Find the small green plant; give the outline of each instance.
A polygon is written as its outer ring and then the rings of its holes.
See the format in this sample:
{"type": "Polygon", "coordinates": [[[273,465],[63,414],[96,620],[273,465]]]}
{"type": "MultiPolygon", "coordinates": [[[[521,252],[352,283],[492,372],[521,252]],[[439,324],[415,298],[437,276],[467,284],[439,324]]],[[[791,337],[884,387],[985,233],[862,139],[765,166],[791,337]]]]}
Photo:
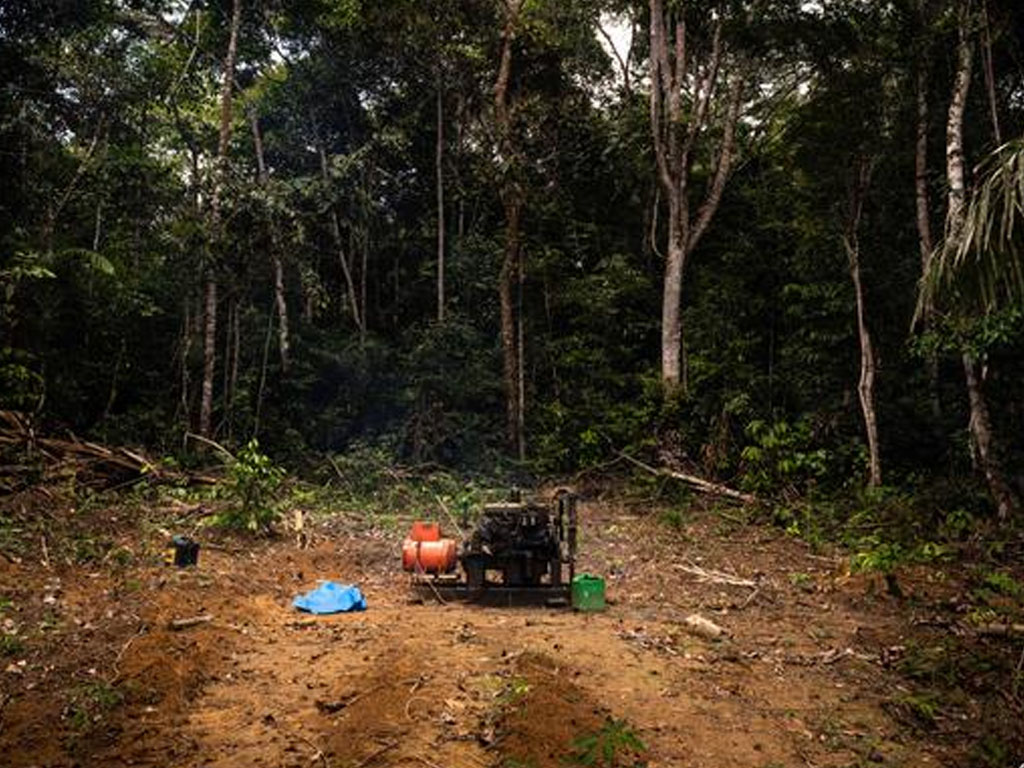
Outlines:
{"type": "Polygon", "coordinates": [[[890,573],[899,565],[909,561],[909,552],[900,542],[883,541],[877,536],[864,537],[859,543],[858,550],[851,558],[851,570],[855,572],[862,571],[876,571],[884,573],[890,573]]]}
{"type": "Polygon", "coordinates": [[[579,737],[572,743],[573,753],[567,761],[570,765],[587,766],[600,766],[604,768],[625,768],[629,766],[640,768],[647,764],[639,757],[648,750],[644,743],[626,721],[608,718],[602,728],[595,733],[579,737]]]}
{"type": "Polygon", "coordinates": [[[999,571],[995,571],[988,574],[983,581],[983,587],[988,589],[996,593],[1009,597],[1024,597],[1024,586],[1012,576],[1004,572],[999,571]]]}
{"type": "Polygon", "coordinates": [[[126,568],[134,562],[135,558],[134,553],[128,547],[122,546],[112,550],[109,554],[109,558],[116,568],[126,568]]]}
{"type": "Polygon", "coordinates": [[[937,695],[929,691],[915,694],[909,694],[898,698],[894,703],[897,709],[909,716],[912,721],[921,726],[929,729],[934,727],[936,717],[940,711],[940,703],[937,695]]]}
{"type": "Polygon", "coordinates": [[[10,634],[0,635],[0,657],[9,657],[19,655],[24,649],[24,645],[20,638],[10,634]]]}
{"type": "Polygon", "coordinates": [[[274,501],[285,474],[283,470],[275,465],[269,457],[261,451],[257,440],[253,438],[241,449],[228,466],[229,481],[228,488],[234,504],[218,518],[220,523],[228,527],[267,532],[279,516],[274,501]]]}
{"type": "Polygon", "coordinates": [[[813,579],[810,574],[802,572],[791,572],[789,575],[789,579],[792,585],[804,591],[813,591],[813,579]]]}
{"type": "Polygon", "coordinates": [[[528,680],[523,677],[513,677],[506,683],[499,696],[498,700],[501,706],[510,707],[515,706],[525,699],[531,688],[528,680]]]}
{"type": "Polygon", "coordinates": [[[983,765],[989,768],[998,768],[1014,764],[1012,748],[1008,746],[999,735],[990,732],[977,741],[971,751],[971,755],[977,760],[977,764],[983,765]]]}
{"type": "Polygon", "coordinates": [[[939,527],[939,532],[943,538],[953,541],[957,541],[965,539],[973,529],[975,525],[975,520],[972,514],[968,511],[962,508],[958,508],[946,513],[939,527]]]}
{"type": "Polygon", "coordinates": [[[87,731],[96,723],[100,722],[106,714],[122,703],[124,698],[121,692],[115,687],[103,681],[97,681],[78,686],[71,691],[65,711],[65,715],[74,731],[81,732],[87,731]]]}
{"type": "Polygon", "coordinates": [[[667,527],[677,530],[682,529],[685,523],[685,517],[682,511],[678,508],[674,507],[670,507],[662,511],[659,516],[660,522],[667,527]]]}

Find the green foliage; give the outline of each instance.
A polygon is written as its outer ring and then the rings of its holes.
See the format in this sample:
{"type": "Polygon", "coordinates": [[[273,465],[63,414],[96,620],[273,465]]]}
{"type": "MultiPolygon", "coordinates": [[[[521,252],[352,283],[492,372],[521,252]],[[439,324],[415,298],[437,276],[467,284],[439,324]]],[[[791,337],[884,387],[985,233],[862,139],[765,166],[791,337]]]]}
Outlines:
{"type": "Polygon", "coordinates": [[[526,698],[531,690],[531,686],[528,680],[523,677],[512,677],[506,682],[498,696],[497,699],[499,705],[506,708],[514,708],[521,704],[526,698]]]}
{"type": "Polygon", "coordinates": [[[918,309],[919,315],[927,303],[938,300],[968,313],[987,313],[1008,305],[1019,304],[1024,296],[1024,139],[1015,139],[996,149],[980,166],[980,182],[969,204],[965,225],[960,237],[939,250],[922,285],[918,309]]]}
{"type": "Polygon", "coordinates": [[[794,586],[804,591],[812,592],[814,588],[814,581],[812,575],[802,572],[790,572],[789,577],[790,583],[794,586]]]}
{"type": "Polygon", "coordinates": [[[915,563],[930,563],[947,559],[951,556],[952,552],[949,546],[939,542],[929,541],[919,541],[908,545],[899,541],[887,540],[877,533],[862,537],[856,544],[855,551],[851,558],[851,571],[875,571],[890,575],[898,566],[915,563]]]}
{"type": "Polygon", "coordinates": [[[791,425],[784,420],[769,424],[760,420],[751,421],[746,428],[746,433],[751,442],[740,452],[743,463],[743,483],[746,488],[760,494],[770,494],[789,490],[806,492],[829,471],[832,456],[826,449],[813,447],[814,437],[811,421],[802,419],[791,425]]]}
{"type": "Polygon", "coordinates": [[[258,441],[253,437],[228,464],[228,489],[233,503],[230,508],[219,517],[219,522],[225,526],[257,532],[267,532],[278,518],[278,511],[274,502],[285,474],[284,470],[274,464],[270,458],[260,450],[258,441]]]}
{"type": "Polygon", "coordinates": [[[684,526],[686,522],[686,517],[683,511],[677,507],[668,507],[661,512],[659,516],[659,521],[664,525],[677,531],[681,530],[684,526]]]}
{"type": "Polygon", "coordinates": [[[602,728],[595,733],[581,736],[573,741],[573,754],[565,761],[570,765],[587,766],[599,766],[603,768],[624,768],[628,766],[638,768],[647,764],[640,756],[648,750],[627,721],[608,718],[602,728]]]}
{"type": "Polygon", "coordinates": [[[68,693],[68,700],[63,714],[70,724],[72,729],[80,734],[93,729],[112,711],[123,703],[124,695],[118,688],[103,681],[95,681],[76,686],[68,693]]]}
{"type": "Polygon", "coordinates": [[[993,733],[985,733],[971,749],[972,757],[977,760],[979,765],[983,765],[987,768],[1001,768],[1002,766],[1013,765],[1017,756],[1014,752],[1013,747],[1007,744],[1000,735],[993,733]]]}
{"type": "Polygon", "coordinates": [[[0,635],[0,657],[11,657],[19,655],[23,652],[25,647],[23,641],[16,635],[4,633],[0,635]]]}
{"type": "Polygon", "coordinates": [[[907,721],[918,726],[929,730],[935,728],[936,718],[941,710],[940,701],[937,695],[931,692],[921,692],[923,693],[901,695],[892,701],[893,709],[907,721]]]}
{"type": "MultiPolygon", "coordinates": [[[[451,524],[448,514],[458,520],[471,519],[486,501],[496,501],[506,497],[508,488],[493,490],[471,476],[461,476],[441,470],[427,470],[420,472],[402,467],[393,453],[383,446],[358,443],[347,453],[331,456],[323,475],[327,482],[336,487],[330,491],[332,508],[339,507],[371,516],[379,520],[400,511],[422,516],[434,514],[447,529],[451,524]],[[442,511],[441,505],[449,511],[447,515],[442,511]]],[[[492,476],[488,482],[501,482],[492,476]]]]}
{"type": "Polygon", "coordinates": [[[1001,571],[995,571],[986,575],[982,582],[982,586],[999,594],[1011,597],[1024,597],[1024,585],[1008,573],[1001,571]]]}
{"type": "MultiPolygon", "coordinates": [[[[735,164],[719,208],[684,273],[686,387],[667,398],[658,372],[667,203],[651,170],[649,111],[644,90],[611,80],[616,64],[598,42],[603,12],[644,25],[644,14],[621,3],[528,1],[517,17],[511,67],[512,147],[498,151],[492,107],[504,26],[500,4],[310,0],[243,12],[237,97],[216,217],[210,207],[220,123],[219,94],[230,14],[194,3],[173,19],[180,35],[159,35],[161,3],[134,3],[130,14],[112,13],[110,3],[84,0],[73,9],[5,16],[6,55],[0,63],[0,179],[0,407],[36,413],[40,429],[175,453],[183,431],[195,428],[204,368],[203,291],[208,278],[218,285],[213,438],[235,446],[254,434],[279,463],[340,487],[344,503],[384,513],[435,504],[435,492],[458,511],[464,474],[615,472],[618,450],[656,457],[777,501],[776,521],[815,542],[836,537],[857,545],[852,526],[898,523],[899,533],[923,538],[891,508],[859,516],[864,432],[856,409],[857,351],[854,297],[841,240],[855,161],[866,155],[877,161],[860,228],[868,321],[881,362],[878,403],[886,481],[919,492],[939,479],[976,483],[963,430],[967,415],[959,379],[946,369],[960,351],[985,356],[993,373],[984,384],[1009,467],[1024,453],[1024,416],[1014,384],[1024,375],[1024,318],[1018,301],[1002,301],[980,320],[940,316],[920,338],[906,344],[920,264],[913,227],[913,173],[908,171],[915,64],[946,71],[949,22],[922,27],[909,6],[843,3],[820,12],[804,3],[768,3],[755,25],[724,5],[723,56],[759,61],[743,100],[735,164]],[[528,461],[508,456],[499,293],[510,190],[523,205],[515,244],[523,262],[513,301],[520,322],[528,461]],[[438,166],[445,186],[445,314],[438,322],[438,166]],[[279,355],[279,298],[290,324],[290,360],[279,355]],[[936,415],[925,365],[934,352],[940,364],[936,415]],[[396,483],[385,470],[401,463],[417,469],[396,483]],[[256,157],[252,120],[260,129],[263,158],[256,157]],[[335,457],[342,477],[315,457],[335,457]]],[[[1014,140],[983,164],[971,219],[984,285],[1002,285],[994,298],[1011,299],[1019,274],[1021,142],[1014,140]]],[[[236,525],[268,526],[275,475],[250,456],[231,469],[236,525]]],[[[1020,20],[1005,2],[992,39],[998,61],[1016,55],[1020,20]]],[[[715,162],[698,143],[690,157],[693,214],[706,193],[715,162]]],[[[696,4],[686,13],[692,51],[709,51],[710,9],[696,4]]],[[[984,504],[956,503],[971,515],[930,538],[965,540],[985,516],[984,504]]],[[[1005,78],[995,84],[1005,125],[1019,125],[1023,113],[1005,78]]],[[[973,101],[967,115],[969,143],[984,152],[985,116],[973,101]]],[[[719,82],[708,114],[723,114],[719,82]]],[[[651,480],[650,494],[682,493],[651,480]]],[[[718,124],[700,132],[716,145],[718,124]]]]}

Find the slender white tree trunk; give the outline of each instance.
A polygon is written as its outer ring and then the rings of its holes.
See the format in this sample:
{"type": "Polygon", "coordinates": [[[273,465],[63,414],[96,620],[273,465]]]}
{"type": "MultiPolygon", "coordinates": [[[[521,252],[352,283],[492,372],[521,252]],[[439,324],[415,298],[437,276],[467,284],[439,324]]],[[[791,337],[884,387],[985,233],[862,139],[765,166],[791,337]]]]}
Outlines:
{"type": "MultiPolygon", "coordinates": [[[[208,262],[212,261],[221,241],[221,214],[220,205],[227,174],[227,160],[231,129],[232,113],[232,95],[239,29],[241,21],[242,0],[233,0],[228,48],[225,56],[220,95],[221,108],[217,163],[211,201],[208,241],[213,247],[208,247],[208,262]]],[[[208,263],[206,269],[204,336],[204,362],[200,409],[199,432],[205,437],[212,437],[213,390],[216,362],[217,310],[217,286],[216,271],[212,263],[208,263]]]]}
{"type": "Polygon", "coordinates": [[[437,216],[437,322],[444,323],[445,318],[445,211],[443,161],[444,155],[444,104],[443,93],[442,68],[439,62],[437,76],[436,99],[436,135],[435,158],[436,188],[437,216]]]}
{"type": "MultiPolygon", "coordinates": [[[[966,188],[964,167],[963,128],[964,115],[970,83],[973,57],[973,46],[967,31],[970,14],[965,2],[961,12],[956,74],[948,113],[946,150],[947,164],[948,199],[945,232],[945,248],[954,251],[960,248],[966,216],[966,188]]],[[[988,409],[976,360],[968,353],[963,353],[962,360],[967,388],[970,413],[969,428],[976,463],[986,479],[1000,518],[1005,520],[1019,511],[1019,500],[1007,482],[995,443],[988,409]]]]}
{"type": "Polygon", "coordinates": [[[865,199],[870,185],[873,161],[867,157],[859,159],[850,193],[849,209],[842,242],[848,258],[849,271],[854,289],[858,337],[860,353],[860,371],[858,385],[858,396],[864,421],[869,457],[869,487],[879,487],[882,482],[882,473],[876,405],[875,384],[877,365],[871,334],[867,321],[867,312],[861,270],[859,233],[865,199]]]}
{"type": "MultiPolygon", "coordinates": [[[[278,317],[278,341],[282,370],[288,370],[290,359],[290,336],[283,264],[280,253],[280,245],[277,227],[274,221],[269,221],[271,240],[270,254],[273,271],[275,305],[278,317]]],[[[269,179],[265,160],[262,136],[257,115],[254,109],[250,114],[250,121],[260,183],[264,190],[268,189],[269,179]]]]}
{"type": "MultiPolygon", "coordinates": [[[[506,398],[507,436],[510,449],[521,459],[525,458],[525,390],[523,365],[525,341],[522,337],[521,300],[523,269],[521,226],[524,203],[524,196],[513,167],[503,184],[500,194],[505,216],[505,238],[502,265],[499,276],[499,293],[503,363],[503,380],[506,398]]],[[[512,113],[509,92],[513,48],[522,0],[513,0],[507,4],[499,66],[494,88],[494,110],[499,154],[507,165],[516,166],[518,151],[513,134],[512,113]]]]}
{"type": "MultiPolygon", "coordinates": [[[[915,158],[915,195],[916,223],[919,239],[919,247],[922,278],[928,274],[934,250],[934,242],[931,230],[928,182],[928,130],[929,126],[928,71],[923,62],[918,68],[916,78],[917,104],[915,158]]],[[[942,415],[939,394],[938,355],[933,351],[928,354],[926,361],[929,389],[929,398],[932,416],[937,419],[942,415]]],[[[934,320],[934,303],[929,299],[922,310],[922,322],[925,332],[932,327],[934,320]]]]}

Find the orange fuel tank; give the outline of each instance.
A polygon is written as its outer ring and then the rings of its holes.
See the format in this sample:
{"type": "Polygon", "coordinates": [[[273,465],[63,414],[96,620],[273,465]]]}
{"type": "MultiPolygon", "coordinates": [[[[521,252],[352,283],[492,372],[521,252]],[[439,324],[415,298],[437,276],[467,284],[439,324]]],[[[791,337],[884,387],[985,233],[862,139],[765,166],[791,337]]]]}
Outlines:
{"type": "Polygon", "coordinates": [[[449,573],[455,570],[457,559],[457,546],[455,540],[443,538],[435,541],[419,541],[410,537],[404,540],[402,551],[402,559],[403,569],[407,571],[434,574],[449,573]]]}
{"type": "Polygon", "coordinates": [[[414,541],[425,542],[435,542],[441,539],[441,532],[439,524],[435,522],[415,521],[412,526],[408,538],[414,541]]]}

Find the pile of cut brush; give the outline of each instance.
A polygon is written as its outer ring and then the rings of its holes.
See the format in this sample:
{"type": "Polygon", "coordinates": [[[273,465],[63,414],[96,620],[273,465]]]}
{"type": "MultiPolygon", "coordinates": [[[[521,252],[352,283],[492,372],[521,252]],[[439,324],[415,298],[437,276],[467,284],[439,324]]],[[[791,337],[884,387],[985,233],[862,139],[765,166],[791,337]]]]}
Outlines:
{"type": "Polygon", "coordinates": [[[0,470],[0,494],[14,492],[50,478],[59,477],[73,477],[76,481],[95,488],[110,488],[126,486],[142,481],[183,484],[217,482],[217,478],[185,472],[165,466],[149,458],[142,451],[121,446],[111,447],[80,439],[70,433],[64,439],[37,433],[30,417],[14,411],[0,411],[0,470]]]}

